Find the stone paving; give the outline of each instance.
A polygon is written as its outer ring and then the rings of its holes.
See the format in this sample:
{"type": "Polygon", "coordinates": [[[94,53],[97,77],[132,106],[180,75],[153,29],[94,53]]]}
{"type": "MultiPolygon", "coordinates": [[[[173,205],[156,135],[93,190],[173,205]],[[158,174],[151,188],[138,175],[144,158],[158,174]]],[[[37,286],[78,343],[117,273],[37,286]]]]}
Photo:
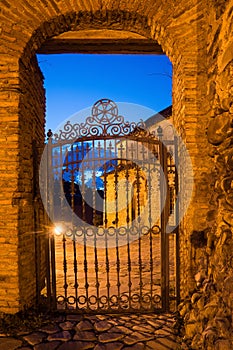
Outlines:
{"type": "Polygon", "coordinates": [[[158,315],[80,315],[70,314],[72,315],[60,316],[53,319],[50,323],[35,331],[26,333],[21,333],[14,337],[0,337],[0,350],[82,350],[86,349],[101,350],[152,350],[178,350],[179,346],[176,342],[176,334],[173,328],[175,320],[174,316],[170,314],[158,315]]]}

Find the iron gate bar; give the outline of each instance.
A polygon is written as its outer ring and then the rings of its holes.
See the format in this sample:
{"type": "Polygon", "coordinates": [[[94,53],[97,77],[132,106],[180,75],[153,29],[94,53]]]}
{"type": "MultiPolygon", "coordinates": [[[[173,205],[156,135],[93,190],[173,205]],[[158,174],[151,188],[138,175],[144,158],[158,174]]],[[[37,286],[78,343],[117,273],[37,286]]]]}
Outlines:
{"type": "Polygon", "coordinates": [[[117,278],[117,294],[118,292],[117,298],[118,296],[117,301],[119,305],[120,299],[120,289],[121,285],[120,278],[120,266],[119,249],[119,237],[118,228],[116,231],[116,260],[117,258],[116,262],[117,278]]]}
{"type": "MultiPolygon", "coordinates": [[[[48,235],[46,238],[46,247],[45,245],[46,253],[45,251],[46,257],[46,266],[47,264],[46,273],[46,283],[48,299],[48,303],[51,310],[53,307],[52,299],[53,297],[53,293],[51,283],[52,283],[51,278],[51,273],[53,279],[53,275],[51,265],[50,267],[51,261],[50,256],[51,252],[50,243],[51,245],[50,236],[51,232],[49,231],[48,230],[48,235]]],[[[51,140],[48,133],[48,145],[47,150],[46,177],[46,185],[45,183],[46,189],[46,203],[48,203],[49,208],[51,204],[50,181],[50,177],[51,161],[52,161],[51,156],[51,140]]],[[[49,227],[49,219],[46,215],[45,222],[47,227],[49,227]]],[[[51,134],[50,136],[52,136],[52,132],[51,134]]]]}
{"type": "Polygon", "coordinates": [[[179,251],[180,253],[179,241],[180,243],[179,234],[179,227],[178,223],[179,213],[179,201],[177,204],[179,189],[178,173],[177,170],[179,166],[178,149],[178,139],[175,135],[174,138],[174,148],[175,164],[174,168],[175,172],[175,191],[176,196],[175,197],[176,204],[175,205],[175,219],[176,225],[177,225],[175,230],[176,240],[175,245],[176,243],[176,256],[175,260],[176,266],[176,304],[177,308],[180,303],[180,256],[179,251]]]}
{"type": "Polygon", "coordinates": [[[98,269],[98,261],[97,244],[97,236],[96,238],[97,233],[95,230],[94,243],[95,260],[95,266],[96,282],[96,290],[97,296],[96,294],[97,300],[97,308],[98,310],[100,306],[99,301],[100,297],[99,290],[99,284],[100,286],[99,282],[98,269]]]}
{"type": "Polygon", "coordinates": [[[86,295],[86,299],[87,309],[89,309],[89,301],[88,303],[89,294],[88,287],[89,289],[88,278],[88,270],[87,253],[87,248],[86,244],[87,242],[86,231],[84,228],[83,235],[83,241],[84,257],[84,265],[85,281],[85,285],[86,295]]]}
{"type": "Polygon", "coordinates": [[[149,261],[150,267],[150,296],[152,301],[153,295],[153,245],[152,226],[152,218],[151,205],[152,207],[151,194],[152,187],[151,178],[151,165],[149,161],[148,168],[148,185],[147,183],[148,189],[148,195],[149,207],[148,220],[150,229],[149,232],[149,240],[150,244],[149,248],[150,256],[150,263],[149,261]]]}
{"type": "Polygon", "coordinates": [[[51,297],[52,299],[51,286],[51,278],[50,271],[51,273],[50,262],[50,244],[50,240],[48,236],[46,237],[45,246],[45,259],[47,268],[46,269],[46,280],[47,296],[49,309],[52,309],[52,304],[51,297]]]}
{"type": "Polygon", "coordinates": [[[106,164],[106,139],[104,139],[104,203],[105,207],[104,214],[105,219],[104,220],[105,227],[107,227],[108,218],[107,213],[107,185],[106,164]]]}
{"type": "Polygon", "coordinates": [[[178,184],[178,174],[177,170],[179,166],[178,157],[178,139],[175,135],[173,140],[164,140],[163,142],[167,150],[169,146],[173,146],[174,150],[173,155],[173,157],[170,157],[170,161],[167,165],[167,171],[173,172],[174,174],[174,198],[173,205],[174,213],[175,219],[174,217],[175,224],[172,234],[176,235],[175,236],[175,272],[176,270],[175,277],[175,281],[176,289],[175,287],[176,294],[174,298],[172,298],[176,300],[176,306],[177,308],[180,302],[180,288],[179,290],[180,282],[180,268],[179,245],[179,229],[178,220],[179,210],[179,206],[178,197],[177,199],[179,189],[178,184]]]}
{"type": "MultiPolygon", "coordinates": [[[[161,179],[162,177],[160,176],[160,185],[161,211],[162,209],[161,216],[161,258],[164,263],[161,263],[161,281],[163,309],[168,311],[169,307],[169,273],[168,260],[169,252],[168,241],[166,235],[166,228],[168,220],[168,200],[167,202],[168,197],[166,192],[167,188],[165,187],[168,183],[167,172],[167,149],[164,144],[160,141],[159,147],[160,149],[159,154],[161,167],[164,175],[165,181],[161,179]],[[165,200],[165,205],[163,204],[165,200]]],[[[159,131],[158,136],[159,140],[162,141],[162,127],[159,131]]]]}
{"type": "MultiPolygon", "coordinates": [[[[118,217],[118,193],[117,189],[118,183],[118,176],[117,167],[115,166],[114,174],[114,178],[115,192],[115,208],[116,210],[115,215],[116,215],[115,217],[116,227],[118,227],[118,222],[119,218],[118,217]]],[[[116,149],[116,142],[115,144],[115,151],[116,149]]]]}
{"type": "Polygon", "coordinates": [[[73,231],[73,246],[74,262],[74,281],[75,295],[75,299],[76,309],[78,306],[78,301],[77,303],[78,297],[78,266],[77,261],[76,248],[76,244],[75,235],[73,231]]]}
{"type": "Polygon", "coordinates": [[[67,295],[68,297],[67,290],[68,286],[67,281],[67,268],[66,251],[66,237],[64,233],[63,235],[63,241],[62,239],[63,245],[63,264],[64,280],[64,292],[65,296],[64,294],[65,307],[67,308],[67,298],[68,300],[67,295]]]}
{"type": "Polygon", "coordinates": [[[50,247],[51,253],[51,263],[52,281],[52,307],[55,311],[56,307],[56,293],[56,270],[55,253],[55,248],[54,235],[52,235],[50,239],[51,249],[50,247]]]}
{"type": "MultiPolygon", "coordinates": [[[[96,220],[96,195],[93,190],[92,196],[93,210],[93,223],[95,226],[96,220]]],[[[93,161],[93,165],[92,178],[92,185],[94,189],[96,186],[96,178],[94,169],[95,165],[95,161],[93,161]]],[[[93,139],[92,142],[92,161],[94,157],[94,151],[95,143],[93,139]]]]}

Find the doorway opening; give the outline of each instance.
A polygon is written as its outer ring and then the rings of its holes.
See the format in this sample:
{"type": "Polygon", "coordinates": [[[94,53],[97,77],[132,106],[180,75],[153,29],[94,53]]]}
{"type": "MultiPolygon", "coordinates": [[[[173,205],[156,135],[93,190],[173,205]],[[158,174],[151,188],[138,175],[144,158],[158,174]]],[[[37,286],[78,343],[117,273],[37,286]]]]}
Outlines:
{"type": "MultiPolygon", "coordinates": [[[[174,200],[177,190],[177,183],[175,179],[175,165],[171,160],[175,154],[175,137],[165,147],[158,134],[154,137],[152,132],[157,127],[158,113],[143,115],[148,136],[143,135],[143,129],[139,131],[135,128],[141,115],[134,108],[135,116],[132,120],[134,126],[129,135],[101,134],[101,139],[94,134],[86,136],[79,132],[71,141],[55,137],[53,130],[48,134],[48,149],[50,162],[49,179],[53,178],[49,195],[59,206],[53,206],[54,212],[46,246],[47,266],[46,287],[41,293],[46,296],[51,307],[62,310],[74,310],[78,312],[160,312],[174,309],[179,300],[177,255],[178,239],[178,229],[166,234],[166,223],[175,215],[174,200]],[[154,148],[153,152],[154,158],[151,164],[144,154],[143,160],[137,157],[139,164],[135,164],[135,159],[127,159],[132,140],[136,143],[137,153],[154,148]],[[57,225],[58,218],[64,218],[67,208],[72,210],[69,222],[73,223],[74,214],[86,222],[83,227],[80,223],[78,231],[64,225],[68,220],[63,220],[57,225]],[[157,208],[152,207],[152,167],[157,175],[157,208]],[[165,197],[162,188],[164,184],[160,177],[161,173],[155,166],[161,167],[162,162],[162,172],[166,173],[165,187],[169,187],[165,197]],[[125,192],[125,206],[121,212],[116,206],[125,192]],[[161,212],[156,224],[153,216],[157,211],[161,212]],[[132,254],[138,257],[134,267],[131,261],[132,254]],[[149,169],[149,185],[143,167],[149,169]],[[161,206],[161,197],[166,203],[166,211],[161,206]],[[98,236],[103,240],[102,247],[98,247],[98,236]],[[99,167],[102,171],[96,168],[103,158],[105,164],[99,167]],[[96,185],[96,174],[98,170],[99,185],[96,185]],[[87,185],[87,169],[91,174],[87,185]],[[127,156],[122,154],[122,148],[126,148],[127,156]],[[132,243],[129,238],[131,233],[135,238],[132,243]],[[98,275],[107,277],[100,282],[98,275]],[[112,239],[116,246],[110,248],[112,239]],[[91,249],[88,243],[91,237],[92,243],[91,249]],[[119,245],[120,238],[126,241],[119,245]],[[92,267],[88,262],[88,256],[92,262],[92,267]],[[173,178],[169,186],[169,176],[173,178]],[[66,155],[64,158],[64,147],[66,147],[66,155]],[[77,157],[77,153],[82,154],[81,158],[77,157]],[[120,185],[120,176],[124,179],[120,185]],[[113,204],[115,210],[110,210],[113,204]],[[155,158],[160,161],[157,165],[155,158]],[[86,224],[92,227],[87,229],[86,224]],[[100,150],[102,145],[103,155],[100,150]],[[135,226],[132,222],[139,224],[135,226]],[[150,253],[148,258],[148,248],[150,253]]],[[[92,84],[89,95],[95,96],[93,90],[98,90],[98,98],[102,92],[97,83],[111,81],[107,88],[111,98],[117,91],[109,90],[109,86],[116,87],[116,80],[112,79],[108,69],[103,70],[98,67],[97,76],[91,78],[92,84]]],[[[103,107],[97,124],[110,126],[115,120],[107,118],[104,112],[113,101],[101,98],[97,102],[103,107]]],[[[142,102],[137,96],[143,95],[143,84],[140,79],[140,72],[135,70],[137,76],[132,85],[138,80],[137,93],[132,102],[142,102]]],[[[159,72],[155,66],[149,76],[165,77],[169,82],[171,73],[159,72]]],[[[67,112],[61,121],[56,113],[54,120],[48,120],[47,125],[58,124],[72,114],[67,112]]],[[[152,85],[148,85],[145,95],[151,94],[157,100],[152,85]]],[[[163,117],[167,118],[171,117],[171,107],[163,109],[163,117]]],[[[77,124],[83,123],[84,129],[88,124],[88,117],[77,124]]],[[[117,87],[121,91],[128,76],[117,87]]],[[[58,111],[62,99],[57,95],[58,111]]],[[[64,89],[63,102],[66,88],[61,82],[61,90],[64,89]]],[[[76,101],[83,95],[76,92],[76,101]]],[[[121,127],[127,126],[123,119],[121,127]]],[[[113,112],[115,107],[111,105],[110,111],[113,112]]],[[[118,111],[113,117],[119,117],[118,111]]],[[[39,62],[43,63],[40,55],[39,62]]],[[[47,102],[51,101],[48,95],[47,102]]],[[[129,94],[133,92],[128,88],[129,94]]]]}

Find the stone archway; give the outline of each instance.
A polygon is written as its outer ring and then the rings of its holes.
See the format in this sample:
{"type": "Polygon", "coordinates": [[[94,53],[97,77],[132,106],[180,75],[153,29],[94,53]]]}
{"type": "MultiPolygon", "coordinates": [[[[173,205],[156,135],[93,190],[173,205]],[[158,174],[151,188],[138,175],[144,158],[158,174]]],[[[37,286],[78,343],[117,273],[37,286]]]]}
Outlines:
{"type": "MultiPolygon", "coordinates": [[[[164,4],[148,1],[143,4],[139,1],[130,1],[126,4],[116,1],[110,2],[84,1],[82,7],[71,1],[61,2],[49,0],[45,6],[39,3],[32,6],[27,2],[18,2],[17,9],[11,0],[2,4],[3,31],[1,41],[3,69],[0,76],[1,84],[0,97],[2,101],[2,141],[4,152],[2,164],[9,171],[1,178],[2,196],[1,227],[2,247],[10,249],[11,255],[5,254],[0,264],[10,266],[9,271],[2,278],[4,282],[0,294],[0,307],[2,311],[14,312],[33,303],[36,295],[35,264],[35,231],[40,232],[44,230],[35,218],[41,211],[36,168],[32,163],[36,152],[39,159],[44,143],[44,117],[45,103],[42,77],[35,58],[35,54],[47,40],[62,33],[83,29],[102,29],[134,32],[148,39],[156,40],[162,47],[173,63],[174,74],[173,81],[173,96],[174,122],[187,146],[193,163],[195,183],[193,201],[181,226],[182,235],[180,252],[182,276],[181,289],[183,297],[193,285],[192,254],[189,236],[194,229],[199,230],[204,228],[209,196],[204,195],[200,189],[207,186],[208,165],[211,161],[206,152],[208,144],[205,133],[208,118],[205,114],[205,105],[201,99],[206,76],[200,56],[200,51],[204,56],[205,35],[202,26],[204,21],[202,15],[204,10],[196,5],[196,0],[187,6],[184,0],[175,8],[169,3],[164,4]],[[6,210],[10,219],[5,222],[6,210]],[[14,263],[10,265],[11,257],[15,257],[14,263]],[[12,182],[8,184],[8,178],[12,176],[12,182]],[[200,34],[204,38],[200,45],[200,34]],[[187,16],[193,20],[187,22],[187,16]],[[193,220],[198,215],[199,221],[193,220]]],[[[189,180],[186,173],[180,184],[181,188],[189,180]]],[[[186,191],[191,190],[186,186],[186,191]]]]}

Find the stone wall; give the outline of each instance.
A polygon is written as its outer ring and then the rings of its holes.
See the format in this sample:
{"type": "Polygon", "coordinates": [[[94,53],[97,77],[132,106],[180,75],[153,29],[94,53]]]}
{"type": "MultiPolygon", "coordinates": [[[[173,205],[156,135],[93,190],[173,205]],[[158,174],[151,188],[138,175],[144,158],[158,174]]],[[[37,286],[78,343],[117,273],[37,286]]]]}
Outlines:
{"type": "Polygon", "coordinates": [[[195,288],[188,298],[180,306],[181,315],[184,316],[185,325],[184,330],[186,343],[193,349],[233,349],[233,323],[232,317],[233,305],[232,301],[233,279],[233,246],[232,239],[233,207],[232,184],[233,176],[232,157],[233,125],[232,121],[233,113],[232,105],[233,97],[233,38],[232,34],[233,18],[233,1],[217,3],[215,8],[208,7],[209,30],[208,37],[207,59],[208,79],[206,94],[210,119],[206,132],[209,144],[208,153],[213,160],[214,164],[208,177],[209,185],[209,208],[206,219],[206,225],[203,226],[204,230],[192,233],[192,243],[195,254],[196,267],[193,272],[195,276],[195,288]]]}

